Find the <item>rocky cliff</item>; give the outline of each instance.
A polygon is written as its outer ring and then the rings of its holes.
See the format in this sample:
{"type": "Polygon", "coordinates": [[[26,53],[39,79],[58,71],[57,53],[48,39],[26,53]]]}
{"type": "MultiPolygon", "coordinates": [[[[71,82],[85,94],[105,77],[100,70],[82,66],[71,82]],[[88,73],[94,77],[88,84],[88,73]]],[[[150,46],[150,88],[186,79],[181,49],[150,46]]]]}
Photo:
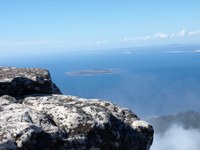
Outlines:
{"type": "Polygon", "coordinates": [[[127,109],[119,107],[109,102],[96,99],[85,99],[72,96],[61,95],[60,91],[56,85],[52,83],[50,75],[48,71],[43,69],[23,68],[25,69],[2,67],[0,70],[0,149],[19,149],[34,150],[53,149],[82,150],[148,150],[152,144],[153,138],[153,129],[151,125],[141,120],[131,111],[127,109]]]}

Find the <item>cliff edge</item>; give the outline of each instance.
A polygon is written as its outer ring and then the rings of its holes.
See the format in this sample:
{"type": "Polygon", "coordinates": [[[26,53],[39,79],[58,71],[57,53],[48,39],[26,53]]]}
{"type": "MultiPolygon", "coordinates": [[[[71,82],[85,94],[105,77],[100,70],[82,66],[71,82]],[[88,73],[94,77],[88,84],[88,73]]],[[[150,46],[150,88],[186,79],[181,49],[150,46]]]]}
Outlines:
{"type": "Polygon", "coordinates": [[[0,67],[0,149],[23,149],[27,150],[52,149],[83,150],[149,150],[153,140],[153,130],[152,126],[138,118],[137,115],[128,109],[121,108],[107,101],[103,101],[98,99],[85,99],[67,95],[62,95],[59,89],[51,80],[49,72],[43,69],[23,68],[18,68],[0,67]]]}

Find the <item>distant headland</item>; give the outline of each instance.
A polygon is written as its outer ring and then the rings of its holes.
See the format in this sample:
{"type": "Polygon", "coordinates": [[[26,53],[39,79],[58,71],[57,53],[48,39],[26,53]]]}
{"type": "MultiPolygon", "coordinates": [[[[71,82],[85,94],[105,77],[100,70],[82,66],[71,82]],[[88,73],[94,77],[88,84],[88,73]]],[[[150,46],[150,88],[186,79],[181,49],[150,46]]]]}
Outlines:
{"type": "Polygon", "coordinates": [[[106,74],[110,74],[119,73],[119,70],[115,69],[96,69],[94,70],[84,70],[76,71],[66,72],[66,75],[69,76],[84,76],[93,75],[106,74]]]}

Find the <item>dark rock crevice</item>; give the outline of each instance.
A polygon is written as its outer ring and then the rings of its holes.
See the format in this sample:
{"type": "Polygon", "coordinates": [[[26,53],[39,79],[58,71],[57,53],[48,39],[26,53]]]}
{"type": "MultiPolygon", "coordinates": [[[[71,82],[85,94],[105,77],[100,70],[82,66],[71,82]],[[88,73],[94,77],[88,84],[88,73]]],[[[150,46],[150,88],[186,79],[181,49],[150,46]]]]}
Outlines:
{"type": "Polygon", "coordinates": [[[36,94],[61,94],[60,90],[57,87],[57,86],[49,81],[44,81],[42,84],[36,81],[34,81],[30,79],[22,77],[16,77],[10,82],[0,82],[0,96],[5,95],[9,95],[14,97],[19,98],[29,95],[36,94]],[[58,89],[54,91],[52,89],[58,89]],[[53,85],[53,88],[52,87],[53,85]]]}

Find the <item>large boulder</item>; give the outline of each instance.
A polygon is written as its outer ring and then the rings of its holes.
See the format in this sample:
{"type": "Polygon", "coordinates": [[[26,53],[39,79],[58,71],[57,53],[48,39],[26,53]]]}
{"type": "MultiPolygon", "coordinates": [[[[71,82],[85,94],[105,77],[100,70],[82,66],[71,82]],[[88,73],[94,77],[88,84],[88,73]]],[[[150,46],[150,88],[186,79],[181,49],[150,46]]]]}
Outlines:
{"type": "Polygon", "coordinates": [[[61,93],[58,87],[52,82],[51,77],[48,71],[44,69],[30,68],[24,68],[4,67],[0,67],[0,96],[5,95],[10,95],[14,97],[21,97],[26,95],[37,94],[61,94],[61,93]]]}
{"type": "MultiPolygon", "coordinates": [[[[20,100],[15,98],[12,94],[0,96],[0,149],[24,149],[28,150],[49,149],[86,150],[148,150],[152,144],[153,138],[153,129],[151,125],[141,120],[131,111],[127,109],[119,107],[109,102],[96,99],[86,99],[70,96],[58,94],[44,95],[36,94],[32,95],[25,93],[26,96],[21,97],[20,100]]],[[[27,73],[26,79],[28,77],[27,73]]]]}

